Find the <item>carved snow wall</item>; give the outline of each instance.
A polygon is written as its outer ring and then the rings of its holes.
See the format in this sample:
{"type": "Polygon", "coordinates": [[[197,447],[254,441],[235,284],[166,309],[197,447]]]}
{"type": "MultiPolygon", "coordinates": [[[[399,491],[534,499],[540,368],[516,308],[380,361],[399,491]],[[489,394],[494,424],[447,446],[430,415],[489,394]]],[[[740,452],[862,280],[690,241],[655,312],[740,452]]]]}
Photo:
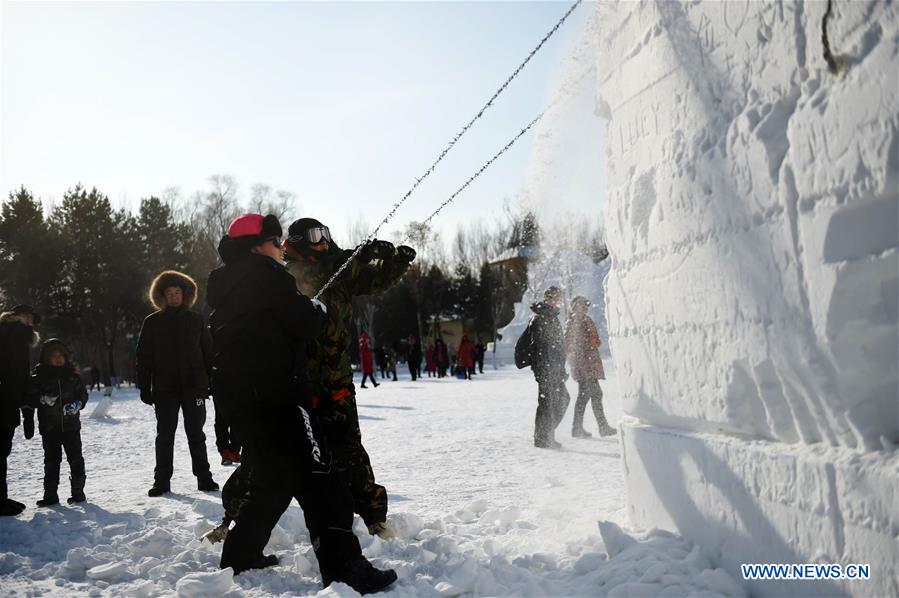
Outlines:
{"type": "Polygon", "coordinates": [[[822,24],[827,2],[662,2],[600,2],[597,7],[598,110],[608,119],[606,227],[614,265],[606,281],[608,330],[625,413],[622,434],[631,516],[635,525],[673,529],[712,550],[739,580],[741,562],[806,562],[871,563],[871,581],[745,582],[750,592],[761,594],[898,594],[899,530],[899,224],[899,14],[895,3],[834,1],[827,37],[846,68],[833,75],[823,57],[822,24]]]}

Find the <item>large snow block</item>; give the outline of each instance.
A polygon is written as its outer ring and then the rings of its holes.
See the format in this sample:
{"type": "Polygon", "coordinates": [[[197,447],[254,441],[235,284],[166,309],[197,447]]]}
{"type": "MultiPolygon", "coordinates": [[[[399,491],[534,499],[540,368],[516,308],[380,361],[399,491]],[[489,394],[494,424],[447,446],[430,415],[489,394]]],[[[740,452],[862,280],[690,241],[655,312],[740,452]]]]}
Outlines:
{"type": "Polygon", "coordinates": [[[610,345],[621,376],[620,391],[626,412],[655,425],[764,438],[789,443],[822,443],[871,451],[899,445],[899,299],[899,39],[892,25],[899,21],[899,4],[880,1],[834,3],[827,33],[837,52],[847,55],[845,73],[829,73],[821,44],[825,2],[644,2],[598,3],[597,33],[598,107],[608,119],[606,234],[613,261],[606,291],[610,345]]]}
{"type": "Polygon", "coordinates": [[[751,595],[829,596],[849,594],[871,596],[899,596],[899,570],[899,454],[860,455],[852,450],[745,440],[722,435],[694,433],[645,425],[628,418],[621,427],[630,517],[635,526],[668,528],[705,547],[734,578],[741,581],[751,595]],[[743,581],[741,563],[870,563],[871,579],[855,581],[743,581]]]}

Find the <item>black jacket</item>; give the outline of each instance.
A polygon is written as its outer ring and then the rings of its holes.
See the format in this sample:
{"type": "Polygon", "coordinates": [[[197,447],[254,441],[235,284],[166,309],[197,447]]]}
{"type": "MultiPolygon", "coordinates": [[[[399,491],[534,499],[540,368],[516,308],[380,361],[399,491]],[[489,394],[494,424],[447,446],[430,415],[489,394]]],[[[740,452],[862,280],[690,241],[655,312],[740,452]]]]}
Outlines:
{"type": "Polygon", "coordinates": [[[214,311],[209,319],[213,343],[213,389],[217,402],[224,414],[238,429],[242,441],[251,444],[292,429],[301,424],[296,406],[307,396],[308,384],[305,365],[306,342],[315,338],[325,321],[323,314],[303,295],[297,291],[294,278],[279,263],[268,257],[253,254],[214,270],[210,275],[207,287],[207,300],[214,311]]]}
{"type": "Polygon", "coordinates": [[[143,323],[137,345],[137,361],[138,385],[142,391],[150,391],[157,396],[167,394],[187,395],[204,398],[208,396],[212,352],[210,335],[201,315],[183,306],[179,308],[169,308],[155,312],[146,317],[143,323]]]}
{"type": "Polygon", "coordinates": [[[25,325],[17,319],[6,319],[0,322],[0,428],[14,428],[20,424],[20,408],[25,405],[30,373],[30,348],[36,341],[36,334],[32,327],[25,325]]]}
{"type": "Polygon", "coordinates": [[[79,412],[88,401],[88,394],[79,374],[71,364],[57,367],[39,363],[35,368],[30,380],[28,392],[28,404],[37,410],[40,434],[45,435],[60,434],[64,431],[81,429],[79,412]],[[64,405],[80,402],[80,407],[71,415],[64,415],[64,405]]]}
{"type": "Polygon", "coordinates": [[[532,370],[537,380],[552,382],[564,381],[567,376],[565,369],[566,358],[562,325],[559,320],[559,309],[545,302],[539,302],[530,306],[535,315],[531,323],[531,342],[532,370]]]}

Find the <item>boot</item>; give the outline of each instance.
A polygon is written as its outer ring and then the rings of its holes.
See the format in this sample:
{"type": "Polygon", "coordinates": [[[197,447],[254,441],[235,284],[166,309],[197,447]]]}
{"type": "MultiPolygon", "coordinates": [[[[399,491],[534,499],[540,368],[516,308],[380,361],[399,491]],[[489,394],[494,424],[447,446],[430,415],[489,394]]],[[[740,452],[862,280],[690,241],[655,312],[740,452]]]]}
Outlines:
{"type": "Polygon", "coordinates": [[[60,463],[45,463],[44,468],[45,472],[44,481],[44,495],[42,499],[36,502],[39,507],[51,506],[60,503],[57,492],[59,480],[60,463]]]}
{"type": "Polygon", "coordinates": [[[25,508],[25,504],[6,498],[0,499],[0,516],[16,516],[22,513],[25,508]]]}
{"type": "Polygon", "coordinates": [[[592,434],[587,431],[582,427],[580,429],[576,429],[572,431],[572,437],[577,438],[591,438],[592,434]]]}
{"type": "Polygon", "coordinates": [[[617,430],[613,428],[607,423],[603,422],[605,423],[599,425],[599,433],[601,437],[613,436],[617,434],[617,430]]]}
{"type": "Polygon", "coordinates": [[[158,497],[162,495],[170,492],[170,488],[169,484],[163,484],[156,481],[147,494],[150,497],[158,497]]]}
{"type": "Polygon", "coordinates": [[[262,569],[273,566],[278,565],[279,561],[278,557],[274,555],[263,555],[249,563],[243,564],[226,564],[223,558],[220,567],[225,568],[229,566],[233,569],[235,575],[239,574],[247,570],[254,569],[262,569]]]}
{"type": "Polygon", "coordinates": [[[221,465],[226,466],[232,465],[233,461],[230,458],[230,453],[227,449],[220,452],[222,458],[221,461],[221,465]]]}
{"type": "Polygon", "coordinates": [[[74,476],[70,478],[71,490],[72,495],[67,499],[67,503],[70,504],[85,502],[86,498],[84,491],[86,476],[82,475],[83,476],[74,476]]]}
{"type": "Polygon", "coordinates": [[[364,556],[360,555],[345,563],[338,575],[333,579],[323,579],[325,588],[333,581],[345,583],[361,594],[369,594],[383,591],[398,578],[394,570],[377,570],[364,556]]]}
{"type": "Polygon", "coordinates": [[[219,486],[211,477],[204,479],[198,479],[198,490],[203,491],[214,491],[219,490],[219,486]]]}

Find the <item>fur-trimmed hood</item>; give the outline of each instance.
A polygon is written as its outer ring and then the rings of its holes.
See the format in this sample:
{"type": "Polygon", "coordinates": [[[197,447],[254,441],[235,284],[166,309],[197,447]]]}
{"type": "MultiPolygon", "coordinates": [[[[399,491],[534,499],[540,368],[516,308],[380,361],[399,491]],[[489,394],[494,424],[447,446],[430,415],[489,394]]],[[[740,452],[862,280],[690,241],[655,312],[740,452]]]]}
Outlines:
{"type": "Polygon", "coordinates": [[[29,326],[23,321],[23,317],[11,311],[0,313],[0,323],[9,322],[14,322],[19,324],[24,327],[29,329],[31,334],[30,343],[30,347],[34,348],[38,346],[40,342],[40,335],[34,328],[29,326]]]}
{"type": "Polygon", "coordinates": [[[159,273],[150,285],[149,294],[149,298],[152,304],[159,310],[164,310],[166,306],[165,293],[165,289],[172,287],[181,287],[183,295],[183,305],[188,308],[192,307],[196,301],[198,289],[196,282],[189,275],[173,270],[169,270],[159,273]]]}

